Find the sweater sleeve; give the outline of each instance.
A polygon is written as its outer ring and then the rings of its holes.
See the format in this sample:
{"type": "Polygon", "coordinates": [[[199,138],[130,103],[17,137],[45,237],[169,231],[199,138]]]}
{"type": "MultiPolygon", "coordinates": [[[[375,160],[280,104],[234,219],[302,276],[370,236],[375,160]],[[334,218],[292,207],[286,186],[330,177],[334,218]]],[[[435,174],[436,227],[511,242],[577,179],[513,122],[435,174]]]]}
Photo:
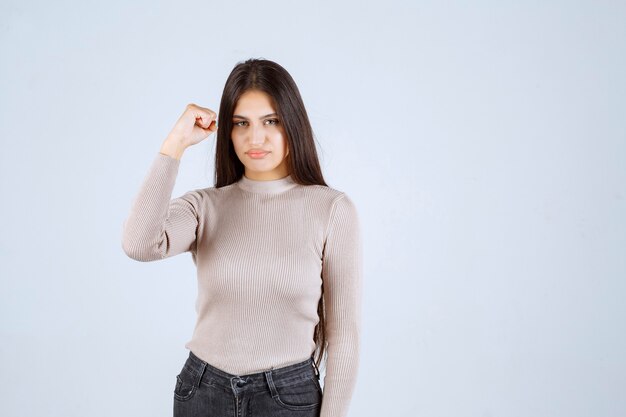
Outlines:
{"type": "Polygon", "coordinates": [[[122,247],[127,256],[135,260],[144,262],[159,260],[189,251],[194,253],[196,249],[196,233],[199,221],[198,210],[200,206],[201,194],[196,190],[190,191],[175,199],[170,199],[174,187],[180,163],[178,159],[158,152],[148,172],[143,181],[131,207],[130,212],[123,225],[122,242],[122,247]]]}
{"type": "Polygon", "coordinates": [[[362,246],[358,214],[355,206],[350,198],[344,192],[334,203],[323,254],[322,273],[326,314],[326,338],[328,342],[326,368],[322,403],[320,417],[346,417],[357,379],[360,351],[360,333],[362,286],[362,246]]]}

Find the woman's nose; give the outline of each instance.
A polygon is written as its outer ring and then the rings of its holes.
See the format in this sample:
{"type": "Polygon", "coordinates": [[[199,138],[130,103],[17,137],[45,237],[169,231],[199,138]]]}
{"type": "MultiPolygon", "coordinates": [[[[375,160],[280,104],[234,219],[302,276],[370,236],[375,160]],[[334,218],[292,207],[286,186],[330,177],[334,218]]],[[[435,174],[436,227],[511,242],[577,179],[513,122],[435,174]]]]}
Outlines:
{"type": "Polygon", "coordinates": [[[264,143],[265,139],[265,135],[262,129],[263,128],[256,127],[252,129],[251,134],[250,143],[253,144],[260,144],[264,143]]]}

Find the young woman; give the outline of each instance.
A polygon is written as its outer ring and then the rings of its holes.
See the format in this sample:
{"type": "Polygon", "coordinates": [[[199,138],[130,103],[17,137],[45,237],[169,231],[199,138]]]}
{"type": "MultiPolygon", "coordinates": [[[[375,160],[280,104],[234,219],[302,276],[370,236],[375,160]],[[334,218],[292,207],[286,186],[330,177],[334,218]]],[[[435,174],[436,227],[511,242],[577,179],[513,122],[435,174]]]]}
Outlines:
{"type": "Polygon", "coordinates": [[[192,338],[184,345],[190,353],[177,377],[174,389],[174,417],[209,416],[297,416],[346,417],[355,385],[359,363],[362,280],[362,247],[357,209],[346,193],[329,187],[323,178],[307,113],[295,82],[285,68],[269,60],[251,59],[236,65],[226,81],[218,115],[210,109],[189,103],[160,148],[139,190],[123,228],[122,248],[130,258],[140,261],[156,261],[189,251],[197,268],[198,294],[196,303],[197,319],[192,338]],[[216,131],[215,186],[192,190],[177,198],[170,199],[183,151],[203,140],[216,131]],[[322,391],[319,366],[325,352],[326,365],[322,391]]]}

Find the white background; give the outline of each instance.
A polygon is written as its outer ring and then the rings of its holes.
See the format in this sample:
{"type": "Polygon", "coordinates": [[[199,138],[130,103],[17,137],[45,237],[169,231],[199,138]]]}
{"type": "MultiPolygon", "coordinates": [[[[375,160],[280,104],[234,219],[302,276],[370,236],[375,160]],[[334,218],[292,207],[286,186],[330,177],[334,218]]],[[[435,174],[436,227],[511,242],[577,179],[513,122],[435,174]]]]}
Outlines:
{"type": "MultiPolygon", "coordinates": [[[[236,63],[255,56],[274,60],[286,68],[298,84],[316,135],[322,165],[328,185],[348,193],[358,206],[363,226],[365,261],[363,344],[359,377],[349,416],[497,417],[618,416],[626,415],[626,110],[626,5],[610,1],[342,2],[239,1],[174,3],[113,1],[56,2],[3,0],[0,4],[0,180],[2,200],[0,222],[0,414],[4,416],[170,416],[175,378],[189,352],[183,347],[194,327],[196,286],[195,269],[190,254],[145,264],[127,258],[121,247],[122,224],[147,169],[187,102],[217,110],[226,78],[236,63]]],[[[173,196],[213,184],[213,136],[184,153],[173,196]]]]}

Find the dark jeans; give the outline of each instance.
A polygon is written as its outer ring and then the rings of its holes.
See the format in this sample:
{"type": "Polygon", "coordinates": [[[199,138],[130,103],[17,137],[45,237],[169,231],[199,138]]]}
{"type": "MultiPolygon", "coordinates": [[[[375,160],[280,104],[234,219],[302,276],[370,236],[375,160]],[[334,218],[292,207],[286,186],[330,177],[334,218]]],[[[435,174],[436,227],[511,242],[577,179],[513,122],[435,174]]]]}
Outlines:
{"type": "Polygon", "coordinates": [[[215,367],[202,360],[190,351],[187,359],[180,373],[176,377],[176,384],[174,390],[174,417],[271,417],[289,416],[308,417],[319,417],[323,393],[319,381],[319,372],[311,357],[304,361],[284,367],[271,369],[256,373],[244,375],[233,375],[215,367]]]}

